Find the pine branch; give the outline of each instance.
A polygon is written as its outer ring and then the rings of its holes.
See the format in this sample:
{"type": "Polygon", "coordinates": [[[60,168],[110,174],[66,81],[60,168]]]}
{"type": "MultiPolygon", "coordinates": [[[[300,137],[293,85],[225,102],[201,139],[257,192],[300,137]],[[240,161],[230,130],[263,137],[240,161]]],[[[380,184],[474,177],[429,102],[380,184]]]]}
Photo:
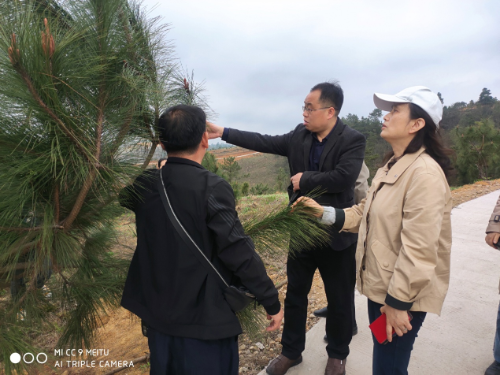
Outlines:
{"type": "Polygon", "coordinates": [[[33,263],[25,262],[23,263],[18,263],[12,266],[2,267],[0,269],[0,275],[4,274],[9,273],[15,270],[21,270],[28,269],[31,265],[32,267],[33,263]]]}
{"type": "MultiPolygon", "coordinates": [[[[92,186],[97,176],[97,169],[96,169],[92,169],[89,174],[83,185],[72,209],[70,213],[63,223],[64,229],[67,232],[71,227],[82,207],[86,197],[92,186]]],[[[101,145],[103,128],[104,114],[104,108],[105,104],[103,87],[101,84],[99,96],[100,103],[97,120],[96,133],[96,153],[95,157],[96,163],[96,168],[100,166],[101,145]]]]}
{"type": "Polygon", "coordinates": [[[142,166],[141,167],[143,170],[147,168],[153,157],[159,142],[157,141],[153,141],[149,152],[142,166]]]}
{"type": "Polygon", "coordinates": [[[82,207],[86,197],[92,186],[97,175],[97,169],[92,169],[89,173],[87,178],[84,183],[80,191],[72,209],[70,213],[67,217],[61,224],[66,232],[70,230],[73,223],[76,218],[82,207]]]}
{"type": "Polygon", "coordinates": [[[57,223],[59,223],[60,211],[60,197],[59,184],[57,180],[55,183],[54,199],[55,211],[55,218],[54,222],[57,223]]]}
{"type": "Polygon", "coordinates": [[[120,145],[122,145],[124,140],[126,136],[129,131],[133,118],[133,115],[135,111],[135,106],[133,106],[130,110],[126,120],[121,127],[115,140],[115,141],[111,147],[110,155],[113,156],[117,151],[120,145]]]}
{"type": "MultiPolygon", "coordinates": [[[[39,226],[37,227],[0,227],[0,231],[13,232],[23,232],[40,231],[46,228],[46,227],[39,226]]],[[[58,229],[64,229],[64,227],[60,225],[54,225],[49,227],[49,228],[58,229]]]]}
{"type": "MultiPolygon", "coordinates": [[[[19,51],[17,48],[17,57],[15,52],[11,53],[11,61],[14,68],[21,76],[31,94],[40,107],[46,112],[72,141],[75,146],[80,150],[81,154],[91,161],[85,149],[80,143],[74,134],[69,130],[61,119],[47,106],[38,93],[33,84],[29,76],[26,72],[22,67],[19,61],[19,51]]],[[[16,45],[15,43],[15,39],[13,36],[12,50],[15,50],[16,45]]]]}

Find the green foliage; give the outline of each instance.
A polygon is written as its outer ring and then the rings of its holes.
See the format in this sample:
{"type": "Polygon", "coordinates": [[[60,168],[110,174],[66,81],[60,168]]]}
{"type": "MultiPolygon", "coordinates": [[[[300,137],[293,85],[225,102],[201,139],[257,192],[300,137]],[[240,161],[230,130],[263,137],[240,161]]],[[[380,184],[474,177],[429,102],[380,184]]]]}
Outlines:
{"type": "Polygon", "coordinates": [[[239,320],[242,327],[243,332],[249,336],[251,340],[258,340],[263,337],[265,333],[264,328],[266,325],[266,313],[262,306],[255,306],[251,304],[236,314],[239,320]]]}
{"type": "Polygon", "coordinates": [[[439,92],[438,91],[437,95],[442,104],[444,104],[444,100],[441,93],[439,92]]]}
{"type": "Polygon", "coordinates": [[[483,88],[481,93],[480,94],[479,98],[478,103],[484,105],[492,104],[497,101],[497,99],[493,97],[492,98],[491,92],[489,89],[485,88],[483,88]]]}
{"type": "Polygon", "coordinates": [[[298,251],[324,245],[328,242],[329,236],[327,227],[319,224],[315,219],[311,219],[311,209],[298,202],[293,209],[287,206],[278,208],[269,212],[264,212],[259,215],[254,216],[242,223],[246,233],[251,237],[255,245],[257,251],[261,254],[266,254],[285,253],[289,250],[292,254],[298,251]]]}
{"type": "Polygon", "coordinates": [[[241,188],[241,195],[243,196],[247,196],[249,193],[249,184],[246,182],[244,182],[241,188]]]}
{"type": "Polygon", "coordinates": [[[270,187],[266,184],[262,184],[260,183],[250,188],[250,195],[262,195],[266,194],[270,191],[270,187]]]}
{"type": "Polygon", "coordinates": [[[211,152],[206,152],[202,161],[202,166],[208,170],[209,171],[215,174],[218,174],[219,170],[218,164],[214,155],[215,154],[209,153],[211,152]]]}
{"type": "Polygon", "coordinates": [[[241,169],[241,167],[238,163],[234,157],[229,157],[223,159],[222,163],[220,163],[220,168],[225,172],[226,178],[229,183],[232,183],[237,177],[241,169]]]}
{"type": "Polygon", "coordinates": [[[233,182],[232,184],[231,182],[231,187],[232,187],[236,203],[241,197],[241,194],[240,187],[239,183],[235,182],[233,182]]]}
{"type": "Polygon", "coordinates": [[[475,125],[464,128],[457,127],[453,132],[457,159],[456,164],[460,179],[462,183],[471,183],[479,178],[484,179],[498,177],[500,176],[500,130],[495,128],[491,119],[475,123],[475,125]]]}

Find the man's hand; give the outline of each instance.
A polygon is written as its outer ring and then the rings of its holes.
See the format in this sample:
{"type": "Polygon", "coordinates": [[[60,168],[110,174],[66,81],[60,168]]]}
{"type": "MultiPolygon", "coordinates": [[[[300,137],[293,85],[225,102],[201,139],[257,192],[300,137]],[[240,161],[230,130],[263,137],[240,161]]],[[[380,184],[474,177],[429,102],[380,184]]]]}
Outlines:
{"type": "Polygon", "coordinates": [[[300,202],[305,206],[312,209],[311,212],[313,216],[320,218],[323,216],[324,210],[323,206],[319,205],[317,202],[310,198],[306,197],[300,197],[299,199],[294,202],[292,206],[292,211],[296,205],[300,202]]]}
{"type": "Polygon", "coordinates": [[[495,245],[493,244],[498,244],[498,243],[500,239],[500,233],[494,232],[487,234],[485,240],[488,245],[496,249],[495,245]]]}
{"type": "Polygon", "coordinates": [[[386,314],[387,327],[386,325],[387,338],[389,342],[392,342],[392,332],[394,327],[395,332],[398,336],[402,336],[410,330],[412,329],[409,319],[408,312],[404,310],[398,310],[391,307],[387,305],[385,305],[380,308],[381,313],[386,314]]]}
{"type": "Polygon", "coordinates": [[[282,320],[283,320],[284,312],[282,308],[281,308],[277,315],[272,315],[267,314],[267,318],[268,320],[272,320],[269,326],[265,330],[269,332],[274,331],[280,328],[282,320]]]}
{"type": "Polygon", "coordinates": [[[300,180],[303,174],[304,173],[297,173],[297,174],[291,177],[291,182],[293,186],[293,191],[297,191],[300,190],[300,180]]]}
{"type": "Polygon", "coordinates": [[[209,138],[209,139],[213,139],[222,137],[223,133],[224,127],[218,126],[208,121],[206,121],[207,130],[209,138]]]}

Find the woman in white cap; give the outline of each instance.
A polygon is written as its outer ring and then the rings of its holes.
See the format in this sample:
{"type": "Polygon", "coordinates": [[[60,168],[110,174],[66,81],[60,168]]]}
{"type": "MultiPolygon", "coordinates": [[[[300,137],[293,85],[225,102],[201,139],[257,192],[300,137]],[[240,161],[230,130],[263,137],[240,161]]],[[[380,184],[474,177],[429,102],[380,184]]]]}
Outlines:
{"type": "Polygon", "coordinates": [[[374,339],[373,362],[373,374],[406,374],[413,345],[427,312],[440,314],[449,283],[451,238],[450,214],[452,203],[447,177],[451,167],[449,152],[442,144],[438,131],[443,109],[439,97],[425,86],[409,87],[395,95],[374,94],[374,102],[378,108],[390,112],[384,116],[381,135],[392,147],[392,151],[386,156],[385,164],[376,174],[366,198],[358,205],[345,209],[338,209],[321,206],[311,199],[303,198],[323,223],[331,224],[338,230],[359,233],[356,257],[357,269],[357,285],[360,292],[368,297],[369,320],[371,324],[382,314],[386,314],[388,344],[380,344],[374,339]],[[409,310],[412,318],[409,322],[409,310]]]}

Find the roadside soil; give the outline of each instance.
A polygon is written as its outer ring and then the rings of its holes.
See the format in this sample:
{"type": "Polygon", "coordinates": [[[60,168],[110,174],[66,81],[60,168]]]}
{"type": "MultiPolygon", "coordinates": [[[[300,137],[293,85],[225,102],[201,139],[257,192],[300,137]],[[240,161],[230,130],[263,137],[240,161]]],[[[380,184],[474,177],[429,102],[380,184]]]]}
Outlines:
{"type": "Polygon", "coordinates": [[[243,158],[247,158],[262,154],[252,150],[245,149],[240,147],[231,147],[227,148],[215,150],[210,150],[211,153],[214,154],[215,158],[221,163],[224,158],[233,157],[237,160],[243,158]]]}
{"type": "MultiPolygon", "coordinates": [[[[82,359],[88,361],[129,361],[143,356],[149,352],[146,338],[141,333],[140,321],[126,310],[121,308],[102,317],[104,325],[97,331],[98,343],[93,347],[109,350],[109,356],[98,356],[82,359]]],[[[240,367],[240,375],[254,375],[260,372],[281,350],[281,330],[264,335],[259,340],[251,340],[244,334],[239,337],[240,367]]],[[[452,193],[454,207],[460,204],[491,192],[500,189],[500,179],[489,181],[481,181],[454,189],[452,193]]],[[[282,194],[271,196],[254,197],[241,202],[237,207],[243,219],[254,210],[259,210],[266,204],[266,209],[286,203],[286,197],[282,194]]],[[[307,331],[319,320],[311,312],[327,305],[322,281],[317,271],[314,277],[312,288],[309,297],[307,331]]],[[[50,366],[38,369],[38,374],[104,374],[117,368],[82,368],[74,367],[68,368],[64,362],[64,368],[56,369],[52,366],[54,362],[49,360],[50,366]]],[[[134,225],[132,216],[125,216],[122,220],[122,235],[120,239],[122,246],[115,251],[122,252],[132,252],[135,245],[133,233],[134,225]]],[[[273,281],[277,284],[286,280],[285,267],[285,256],[264,260],[273,281]]],[[[141,362],[120,372],[121,375],[149,373],[149,366],[147,362],[141,362]]],[[[281,303],[283,302],[287,288],[286,283],[279,291],[281,303]]],[[[47,345],[47,352],[54,351],[55,340],[50,340],[51,344],[47,345]]]]}

